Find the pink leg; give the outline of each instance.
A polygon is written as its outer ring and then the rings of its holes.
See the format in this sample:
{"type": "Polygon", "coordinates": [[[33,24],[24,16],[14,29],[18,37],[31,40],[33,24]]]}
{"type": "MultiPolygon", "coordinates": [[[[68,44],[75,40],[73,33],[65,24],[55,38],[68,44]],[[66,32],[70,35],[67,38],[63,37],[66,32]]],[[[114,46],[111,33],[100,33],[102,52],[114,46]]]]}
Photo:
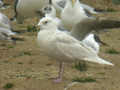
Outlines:
{"type": "Polygon", "coordinates": [[[54,82],[58,83],[62,81],[63,74],[64,70],[64,63],[62,62],[60,62],[60,64],[58,76],[54,81],[54,82]]]}

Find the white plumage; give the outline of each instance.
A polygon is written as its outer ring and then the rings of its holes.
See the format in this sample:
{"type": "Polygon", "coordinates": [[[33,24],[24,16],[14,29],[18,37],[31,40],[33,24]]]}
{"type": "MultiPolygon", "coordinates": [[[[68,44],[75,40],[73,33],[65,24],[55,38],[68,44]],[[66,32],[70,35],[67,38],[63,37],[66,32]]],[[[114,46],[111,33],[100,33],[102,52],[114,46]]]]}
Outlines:
{"type": "Polygon", "coordinates": [[[4,28],[11,29],[10,21],[7,16],[1,13],[0,14],[0,27],[4,28]]]}
{"type": "Polygon", "coordinates": [[[83,7],[80,6],[80,4],[79,0],[74,1],[74,2],[71,0],[67,0],[66,4],[64,8],[61,13],[61,19],[62,23],[66,29],[67,29],[71,30],[74,25],[75,25],[84,19],[88,17],[85,12],[83,8],[83,7]]]}
{"type": "MultiPolygon", "coordinates": [[[[56,9],[58,14],[60,14],[66,5],[67,1],[68,0],[52,0],[52,3],[53,5],[56,9]]],[[[96,9],[86,4],[82,3],[79,1],[80,2],[80,6],[86,11],[92,14],[98,14],[98,12],[94,10],[96,9]]]]}
{"type": "MultiPolygon", "coordinates": [[[[43,7],[41,11],[42,11],[42,13],[46,16],[44,17],[49,17],[53,19],[53,21],[54,19],[56,23],[57,22],[58,23],[58,27],[63,30],[64,29],[61,22],[61,18],[60,20],[57,16],[56,18],[56,8],[55,10],[54,6],[50,5],[47,5],[43,7]]],[[[41,21],[39,21],[38,26],[40,22],[41,21]]]]}
{"type": "Polygon", "coordinates": [[[12,41],[11,36],[13,36],[17,33],[11,31],[10,29],[0,27],[0,40],[5,40],[12,41]]]}
{"type": "MultiPolygon", "coordinates": [[[[45,52],[48,52],[49,54],[53,54],[55,53],[53,52],[54,53],[50,53],[52,50],[56,50],[55,54],[56,54],[58,55],[52,55],[50,56],[58,57],[60,54],[60,56],[63,55],[66,57],[65,60],[63,56],[63,59],[60,61],[64,60],[62,61],[68,61],[66,60],[73,61],[76,59],[83,59],[84,61],[84,58],[90,58],[90,59],[98,57],[96,53],[93,52],[95,51],[91,49],[85,45],[80,41],[79,41],[70,35],[64,32],[57,29],[57,24],[52,18],[48,17],[41,19],[40,24],[39,24],[41,28],[40,32],[38,34],[38,42],[40,46],[40,47],[44,47],[40,49],[45,49],[45,52]],[[81,53],[79,52],[84,51],[81,53]],[[78,47],[78,51],[77,49],[78,47]],[[57,45],[59,46],[56,46],[57,45]]],[[[102,62],[98,61],[95,61],[96,62],[100,63],[102,62]]],[[[108,64],[106,63],[101,63],[103,64],[108,64]]],[[[94,59],[93,61],[94,62],[94,59]]]]}
{"type": "Polygon", "coordinates": [[[95,41],[94,34],[92,33],[90,34],[89,35],[85,37],[86,38],[82,40],[83,43],[87,45],[87,46],[91,48],[98,54],[99,52],[100,47],[99,43],[95,41]]]}
{"type": "Polygon", "coordinates": [[[37,16],[37,13],[35,13],[39,10],[45,5],[49,3],[49,0],[17,0],[16,3],[15,7],[16,15],[18,23],[22,23],[24,19],[24,18],[33,17],[37,16]]]}
{"type": "MultiPolygon", "coordinates": [[[[49,17],[46,17],[42,19],[41,20],[39,24],[41,29],[38,34],[37,39],[38,44],[41,50],[47,54],[49,56],[54,58],[58,61],[62,63],[63,62],[67,62],[80,61],[82,60],[87,61],[94,62],[102,64],[113,65],[113,64],[100,58],[97,54],[93,49],[89,47],[85,44],[83,42],[79,41],[75,38],[71,36],[71,35],[59,30],[57,26],[58,25],[56,21],[49,17]]],[[[56,81],[60,81],[62,78],[61,73],[56,81]]],[[[62,67],[62,64],[60,64],[61,66],[59,67],[62,67]]],[[[64,70],[59,70],[62,71],[64,70]]]]}
{"type": "Polygon", "coordinates": [[[11,40],[11,36],[15,35],[15,32],[11,32],[13,31],[10,29],[12,29],[10,23],[10,21],[8,17],[2,13],[0,13],[0,40],[11,40]]]}

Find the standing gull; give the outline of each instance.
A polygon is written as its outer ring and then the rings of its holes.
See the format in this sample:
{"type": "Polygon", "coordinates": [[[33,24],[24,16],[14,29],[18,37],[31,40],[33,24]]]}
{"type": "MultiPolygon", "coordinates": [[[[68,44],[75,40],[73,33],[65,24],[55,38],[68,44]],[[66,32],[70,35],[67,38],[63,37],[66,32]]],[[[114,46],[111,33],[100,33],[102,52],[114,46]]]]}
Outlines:
{"type": "Polygon", "coordinates": [[[16,15],[15,13],[15,18],[17,18],[17,22],[19,23],[23,23],[24,18],[34,17],[38,15],[37,14],[36,11],[40,11],[38,10],[41,9],[44,5],[48,4],[50,0],[15,0],[15,7],[14,5],[15,10],[14,8],[16,15]]]}
{"type": "Polygon", "coordinates": [[[88,17],[85,12],[83,8],[83,7],[80,6],[80,4],[79,0],[67,0],[66,4],[64,8],[61,13],[61,20],[63,24],[66,29],[71,30],[72,27],[84,19],[88,17]]]}
{"type": "MultiPolygon", "coordinates": [[[[67,0],[52,0],[52,3],[55,8],[56,8],[59,13],[61,13],[61,12],[64,8],[67,2],[67,0]]],[[[80,2],[80,4],[84,9],[85,10],[93,14],[97,14],[99,13],[97,12],[102,10],[97,10],[94,8],[86,4],[80,2]]]]}
{"type": "MultiPolygon", "coordinates": [[[[52,18],[48,17],[42,19],[41,20],[39,24],[41,29],[38,34],[37,39],[38,44],[41,50],[47,54],[49,56],[56,59],[56,60],[60,62],[60,66],[59,75],[57,79],[54,81],[59,82],[62,80],[63,66],[63,62],[66,62],[81,61],[81,60],[88,61],[102,64],[113,65],[113,64],[100,58],[94,50],[90,48],[86,45],[82,43],[82,42],[71,36],[71,35],[59,30],[57,26],[57,23],[52,18]]],[[[91,22],[91,20],[85,24],[85,21],[83,20],[84,21],[81,25],[82,25],[81,28],[80,27],[79,25],[80,30],[81,29],[84,28],[85,29],[87,23],[90,28],[86,28],[87,30],[85,31],[91,31],[91,28],[93,31],[93,26],[91,26],[92,24],[96,23],[96,27],[97,26],[99,26],[104,22],[98,23],[97,24],[95,20],[94,21],[92,20],[91,22]],[[89,24],[90,22],[90,25],[89,24]]],[[[99,28],[96,30],[100,30],[102,28],[109,28],[108,26],[110,25],[104,25],[106,26],[101,26],[101,28],[97,27],[99,28]]],[[[84,33],[88,33],[89,32],[84,32],[83,34],[83,35],[87,35],[85,34],[84,33]]],[[[82,34],[82,32],[80,33],[82,34]]],[[[119,23],[120,25],[120,22],[119,23]]]]}

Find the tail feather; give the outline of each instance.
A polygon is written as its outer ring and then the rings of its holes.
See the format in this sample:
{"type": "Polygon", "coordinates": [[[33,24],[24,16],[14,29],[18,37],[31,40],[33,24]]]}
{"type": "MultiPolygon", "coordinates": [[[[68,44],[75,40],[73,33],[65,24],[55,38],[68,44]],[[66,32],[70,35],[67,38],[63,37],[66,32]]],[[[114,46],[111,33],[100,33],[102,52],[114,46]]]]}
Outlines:
{"type": "Polygon", "coordinates": [[[95,62],[96,63],[109,65],[113,66],[115,65],[110,62],[108,62],[108,61],[98,57],[94,58],[90,59],[92,58],[85,58],[86,61],[95,62]]]}

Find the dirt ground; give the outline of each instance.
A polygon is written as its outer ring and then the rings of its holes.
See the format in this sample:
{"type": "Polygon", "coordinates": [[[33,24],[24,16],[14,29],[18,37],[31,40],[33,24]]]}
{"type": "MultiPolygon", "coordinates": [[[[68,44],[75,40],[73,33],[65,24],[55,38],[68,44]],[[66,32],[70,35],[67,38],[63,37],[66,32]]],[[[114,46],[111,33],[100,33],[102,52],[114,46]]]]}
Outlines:
{"type": "MultiPolygon", "coordinates": [[[[42,53],[37,45],[36,40],[37,32],[21,32],[23,31],[27,31],[27,26],[33,24],[33,25],[37,23],[37,19],[27,19],[29,20],[25,20],[24,24],[16,24],[16,22],[11,22],[12,25],[15,31],[21,31],[20,35],[26,39],[23,41],[18,41],[16,45],[11,44],[13,43],[7,42],[0,42],[0,90],[7,90],[5,89],[14,90],[64,90],[64,89],[68,84],[72,82],[72,80],[76,78],[76,77],[85,79],[89,77],[94,79],[95,81],[94,82],[90,82],[86,80],[85,82],[80,82],[71,87],[67,90],[120,90],[120,69],[119,71],[120,63],[120,29],[112,29],[111,31],[104,33],[100,34],[102,40],[108,44],[110,46],[101,46],[100,55],[100,56],[116,65],[112,67],[110,66],[101,65],[93,63],[87,63],[88,68],[86,72],[81,72],[78,70],[74,68],[74,63],[70,64],[65,64],[65,68],[64,79],[61,83],[54,83],[52,79],[50,78],[53,78],[57,76],[58,70],[58,66],[59,64],[54,60],[46,56],[42,53]],[[119,53],[116,53],[106,52],[111,49],[113,48],[119,53]]],[[[120,14],[119,10],[120,10],[119,6],[112,5],[109,0],[98,0],[82,0],[82,1],[94,6],[94,7],[101,8],[112,8],[119,11],[111,12],[110,12],[106,14],[102,14],[102,16],[120,19],[120,14]],[[105,3],[101,2],[104,1],[105,3]],[[106,2],[108,1],[109,3],[106,2]]],[[[5,14],[10,18],[14,15],[13,6],[12,0],[6,0],[6,4],[7,3],[11,4],[11,7],[7,9],[0,11],[5,14]]]]}

